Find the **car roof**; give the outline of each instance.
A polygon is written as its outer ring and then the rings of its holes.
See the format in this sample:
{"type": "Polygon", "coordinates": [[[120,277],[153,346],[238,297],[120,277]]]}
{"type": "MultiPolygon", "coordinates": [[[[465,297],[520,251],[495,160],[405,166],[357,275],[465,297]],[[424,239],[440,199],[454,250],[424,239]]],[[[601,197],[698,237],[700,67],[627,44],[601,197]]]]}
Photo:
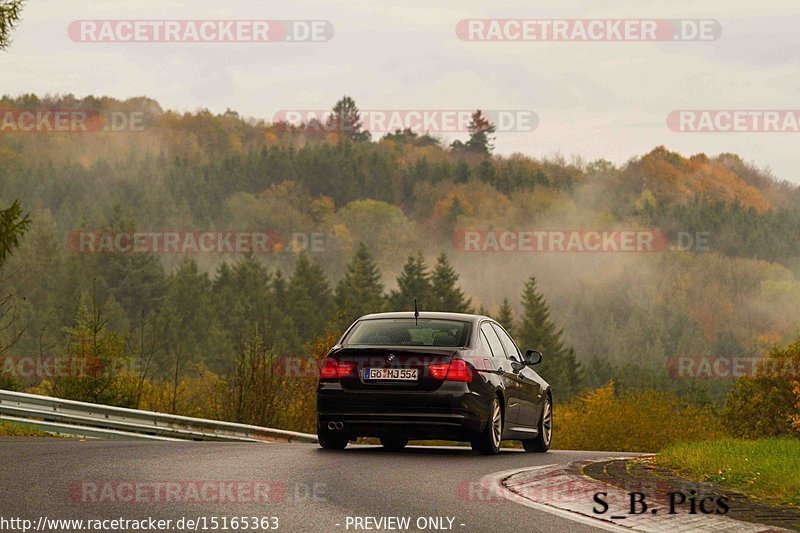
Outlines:
{"type": "MultiPolygon", "coordinates": [[[[482,315],[469,314],[463,313],[441,312],[419,311],[419,319],[431,319],[454,320],[473,322],[478,322],[484,320],[494,320],[489,317],[482,315]]],[[[405,311],[401,312],[393,312],[375,313],[362,316],[359,320],[383,318],[409,318],[413,319],[415,315],[413,311],[405,311]]]]}

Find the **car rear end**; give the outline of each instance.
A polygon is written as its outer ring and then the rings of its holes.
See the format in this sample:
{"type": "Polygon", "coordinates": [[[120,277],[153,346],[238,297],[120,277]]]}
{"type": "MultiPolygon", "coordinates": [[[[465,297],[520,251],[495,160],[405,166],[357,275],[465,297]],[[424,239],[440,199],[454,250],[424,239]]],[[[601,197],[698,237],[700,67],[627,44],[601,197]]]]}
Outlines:
{"type": "Polygon", "coordinates": [[[457,339],[409,338],[401,332],[406,329],[414,335],[421,333],[438,335],[438,328],[451,329],[451,324],[431,323],[411,327],[401,319],[394,319],[400,333],[399,338],[381,334],[392,331],[393,322],[369,324],[374,331],[353,335],[353,329],[358,333],[358,322],[340,344],[332,349],[322,367],[317,397],[318,429],[339,432],[350,437],[379,437],[401,433],[413,439],[434,438],[453,440],[469,440],[482,426],[482,413],[485,409],[480,392],[476,390],[475,370],[464,356],[471,326],[468,322],[454,329],[457,339]]]}

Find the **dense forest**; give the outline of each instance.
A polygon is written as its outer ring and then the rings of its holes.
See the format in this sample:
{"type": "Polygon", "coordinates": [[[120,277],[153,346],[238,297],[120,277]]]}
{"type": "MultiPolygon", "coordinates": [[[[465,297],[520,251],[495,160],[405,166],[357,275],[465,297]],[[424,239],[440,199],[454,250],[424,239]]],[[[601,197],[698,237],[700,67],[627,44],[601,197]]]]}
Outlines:
{"type": "Polygon", "coordinates": [[[7,363],[0,375],[0,386],[107,402],[290,426],[268,406],[303,409],[267,394],[265,371],[274,380],[275,362],[300,357],[314,362],[353,319],[368,312],[411,308],[416,297],[422,309],[487,313],[508,325],[524,347],[545,352],[541,373],[554,384],[557,403],[613,379],[619,389],[667,389],[692,402],[721,404],[734,378],[691,379],[669,372],[676,357],[752,358],[796,339],[800,320],[800,192],[737,154],[681,155],[660,146],[621,165],[554,155],[546,159],[492,154],[493,127],[477,111],[466,138],[447,144],[432,133],[405,130],[374,138],[359,125],[356,103],[345,97],[333,109],[334,122],[305,124],[270,123],[227,113],[166,111],[154,100],[29,95],[0,98],[0,208],[22,206],[13,213],[4,210],[8,223],[22,222],[11,256],[2,257],[0,348],[5,359],[89,356],[91,380],[59,375],[18,376],[7,363]],[[651,252],[477,251],[464,249],[461,237],[465,231],[534,231],[654,230],[665,236],[668,245],[651,252]],[[113,235],[153,232],[180,234],[224,231],[268,233],[275,241],[259,253],[192,250],[135,252],[75,246],[81,235],[113,235]],[[136,127],[82,131],[20,131],[11,118],[26,110],[78,110],[93,116],[137,116],[136,127]]]}

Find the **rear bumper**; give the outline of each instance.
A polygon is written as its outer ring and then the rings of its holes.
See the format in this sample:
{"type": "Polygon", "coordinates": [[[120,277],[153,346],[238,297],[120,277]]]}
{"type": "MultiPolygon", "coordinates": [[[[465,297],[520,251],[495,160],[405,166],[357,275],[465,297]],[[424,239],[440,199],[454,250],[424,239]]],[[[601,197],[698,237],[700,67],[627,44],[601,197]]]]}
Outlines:
{"type": "Polygon", "coordinates": [[[412,439],[437,439],[467,441],[482,430],[485,421],[469,413],[429,413],[425,414],[415,413],[395,413],[391,414],[375,413],[320,412],[318,416],[318,426],[326,429],[328,422],[341,422],[343,426],[341,432],[351,437],[380,437],[386,435],[402,433],[412,439]]]}
{"type": "Polygon", "coordinates": [[[466,383],[446,382],[438,390],[429,392],[403,392],[343,390],[339,383],[323,383],[318,391],[317,398],[318,428],[327,428],[328,422],[341,422],[343,426],[341,432],[351,437],[374,437],[402,433],[413,439],[439,439],[468,441],[484,429],[488,415],[488,402],[484,402],[482,395],[469,389],[466,383]]]}

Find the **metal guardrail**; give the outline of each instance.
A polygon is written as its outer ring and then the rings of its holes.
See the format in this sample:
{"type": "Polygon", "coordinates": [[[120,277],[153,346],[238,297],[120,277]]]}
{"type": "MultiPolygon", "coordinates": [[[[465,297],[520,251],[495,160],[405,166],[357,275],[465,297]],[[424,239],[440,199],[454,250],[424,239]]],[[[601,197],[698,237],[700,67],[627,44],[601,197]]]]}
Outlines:
{"type": "Polygon", "coordinates": [[[19,425],[31,427],[48,433],[66,436],[87,438],[108,439],[143,440],[172,441],[178,441],[183,440],[167,437],[125,432],[114,430],[105,429],[51,422],[40,420],[21,418],[10,416],[0,414],[0,421],[5,420],[19,425]]]}
{"type": "Polygon", "coordinates": [[[244,442],[262,442],[272,440],[316,443],[316,435],[249,425],[109,406],[9,391],[0,390],[0,419],[37,427],[45,431],[61,434],[96,438],[223,441],[244,442]]]}

